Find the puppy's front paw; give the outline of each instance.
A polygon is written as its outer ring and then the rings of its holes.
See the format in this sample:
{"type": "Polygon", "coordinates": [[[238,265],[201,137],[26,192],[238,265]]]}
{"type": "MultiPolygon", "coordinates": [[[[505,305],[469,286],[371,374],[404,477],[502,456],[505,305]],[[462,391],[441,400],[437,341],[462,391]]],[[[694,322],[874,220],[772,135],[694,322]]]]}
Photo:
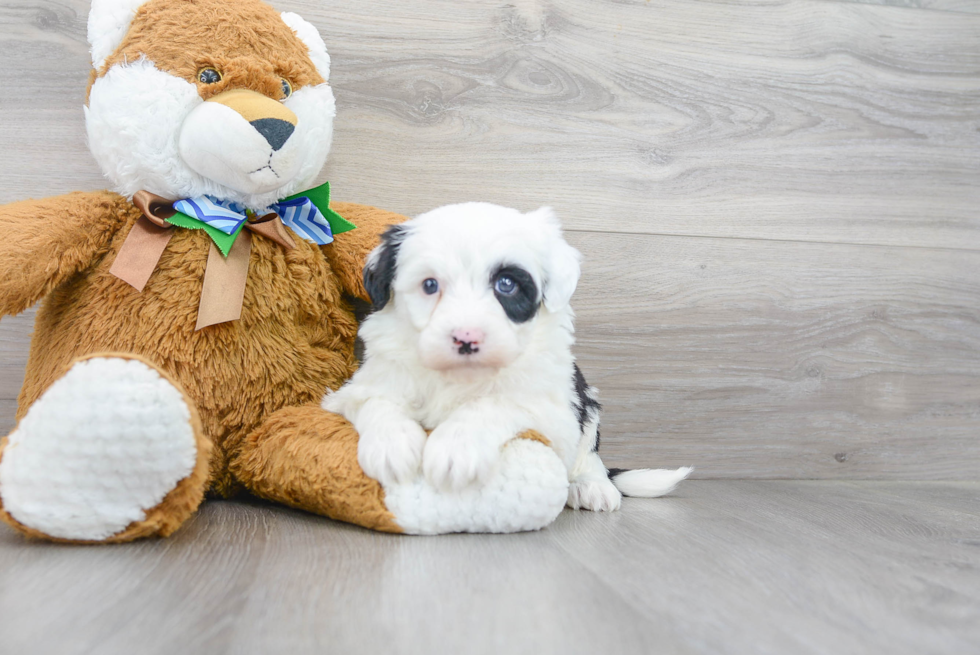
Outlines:
{"type": "Polygon", "coordinates": [[[488,480],[500,456],[500,450],[493,439],[485,439],[474,433],[480,429],[467,429],[465,425],[449,421],[436,428],[429,437],[423,453],[423,471],[429,482],[437,488],[459,490],[477,481],[482,482],[488,480]]]}
{"type": "Polygon", "coordinates": [[[371,430],[359,435],[358,448],[358,462],[365,474],[387,486],[397,483],[408,483],[415,479],[419,472],[426,439],[426,433],[419,424],[409,420],[389,423],[384,430],[371,430]]]}
{"type": "Polygon", "coordinates": [[[622,494],[609,479],[598,481],[573,481],[569,486],[567,506],[573,509],[585,509],[593,511],[614,511],[620,509],[622,494]]]}

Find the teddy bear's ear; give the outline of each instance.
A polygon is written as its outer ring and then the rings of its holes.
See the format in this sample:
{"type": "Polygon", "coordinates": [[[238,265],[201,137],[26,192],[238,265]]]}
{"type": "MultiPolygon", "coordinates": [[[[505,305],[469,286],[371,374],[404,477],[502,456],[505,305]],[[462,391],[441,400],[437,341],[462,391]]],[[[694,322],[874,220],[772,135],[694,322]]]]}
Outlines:
{"type": "Polygon", "coordinates": [[[137,9],[148,0],[93,0],[88,19],[87,29],[93,65],[97,70],[101,68],[105,61],[116,49],[120,44],[128,31],[137,9]]]}
{"type": "Polygon", "coordinates": [[[283,12],[281,16],[283,20],[296,34],[299,39],[307,46],[311,60],[325,81],[329,80],[330,60],[324,41],[315,27],[296,13],[288,12],[283,12]]]}

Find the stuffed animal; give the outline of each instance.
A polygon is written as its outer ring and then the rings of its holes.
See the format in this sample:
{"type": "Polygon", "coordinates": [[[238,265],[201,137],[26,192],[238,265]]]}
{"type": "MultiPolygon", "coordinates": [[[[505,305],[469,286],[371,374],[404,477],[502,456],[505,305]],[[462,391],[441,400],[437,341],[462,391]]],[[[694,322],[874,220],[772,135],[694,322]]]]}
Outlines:
{"type": "Polygon", "coordinates": [[[563,465],[541,436],[528,432],[505,446],[497,470],[485,486],[447,494],[420,482],[386,490],[357,466],[357,435],[349,423],[317,405],[326,390],[339,388],[355,370],[356,309],[370,300],[361,280],[364,261],[386,227],[404,218],[366,205],[329,202],[329,186],[313,184],[328,155],[335,109],[329,78],[330,59],[317,29],[295,14],[277,12],[257,0],[94,0],[87,28],[94,66],[85,113],[90,149],[114,190],[79,193],[0,206],[0,315],[17,314],[41,300],[14,431],[0,442],[0,518],[27,536],[70,542],[118,542],[173,533],[197,508],[206,493],[225,498],[242,491],[330,517],[389,532],[511,531],[541,528],[552,521],[565,503],[569,486],[563,465]]]}

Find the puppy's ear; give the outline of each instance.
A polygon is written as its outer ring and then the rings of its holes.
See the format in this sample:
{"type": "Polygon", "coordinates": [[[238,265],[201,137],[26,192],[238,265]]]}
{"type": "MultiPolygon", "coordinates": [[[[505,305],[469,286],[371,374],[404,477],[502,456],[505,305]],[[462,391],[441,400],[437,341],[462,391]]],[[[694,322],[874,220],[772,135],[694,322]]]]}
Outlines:
{"type": "Polygon", "coordinates": [[[390,298],[392,284],[397,272],[397,261],[399,248],[407,235],[408,229],[400,224],[389,227],[382,235],[382,242],[369,254],[363,273],[363,282],[372,304],[372,310],[377,311],[385,307],[390,298]]]}
{"type": "Polygon", "coordinates": [[[541,222],[545,240],[544,265],[545,276],[543,294],[544,305],[551,313],[566,308],[577,286],[581,271],[580,264],[581,254],[566,242],[562,234],[561,225],[552,208],[543,207],[527,215],[528,217],[541,222]]]}

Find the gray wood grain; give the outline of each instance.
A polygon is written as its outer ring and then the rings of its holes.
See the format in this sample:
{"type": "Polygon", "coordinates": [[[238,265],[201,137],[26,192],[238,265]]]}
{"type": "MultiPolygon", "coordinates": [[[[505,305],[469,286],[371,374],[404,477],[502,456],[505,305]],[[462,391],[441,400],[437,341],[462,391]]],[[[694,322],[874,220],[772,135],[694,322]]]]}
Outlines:
{"type": "Polygon", "coordinates": [[[555,204],[573,228],[636,232],[962,247],[980,246],[977,215],[978,193],[980,16],[827,2],[756,3],[582,2],[465,3],[402,3],[381,13],[373,3],[360,3],[348,13],[306,4],[326,33],[339,63],[337,147],[328,170],[340,186],[379,204],[404,203],[411,212],[473,196],[520,206],[555,204]],[[405,167],[416,172],[410,176],[396,174],[405,167]]]}
{"type": "MultiPolygon", "coordinates": [[[[752,477],[974,479],[980,476],[980,331],[976,252],[980,249],[980,21],[972,0],[886,0],[866,3],[802,0],[720,3],[570,0],[475,3],[415,0],[400,3],[287,0],[274,5],[303,14],[321,30],[331,52],[338,109],[335,144],[326,172],[338,196],[411,214],[448,202],[482,198],[526,209],[555,205],[588,262],[578,298],[580,359],[606,403],[604,454],[611,465],[694,464],[703,477],[752,477]]],[[[88,70],[85,0],[27,0],[0,5],[0,73],[7,82],[0,97],[0,202],[106,186],[85,146],[82,106],[88,70]]],[[[26,355],[31,315],[0,320],[0,434],[10,428],[26,355]]]]}
{"type": "Polygon", "coordinates": [[[901,7],[913,9],[925,9],[939,11],[947,11],[969,13],[980,13],[980,4],[974,0],[845,0],[848,1],[876,5],[885,5],[893,7],[901,7]]]}
{"type": "Polygon", "coordinates": [[[978,483],[910,483],[698,481],[683,484],[673,496],[656,500],[628,500],[621,512],[606,515],[565,511],[554,525],[539,533],[504,536],[403,537],[377,534],[274,506],[213,501],[171,539],[104,548],[63,547],[27,542],[0,525],[0,651],[7,653],[257,653],[703,653],[707,654],[974,653],[980,640],[980,518],[946,499],[952,497],[980,506],[978,483]]]}
{"type": "Polygon", "coordinates": [[[575,233],[570,238],[586,255],[582,285],[573,304],[578,314],[578,353],[583,370],[604,403],[602,452],[607,464],[621,466],[696,466],[696,476],[712,477],[978,479],[980,471],[980,253],[847,245],[575,233]]]}
{"type": "MultiPolygon", "coordinates": [[[[25,369],[29,352],[30,334],[33,328],[35,309],[33,308],[16,317],[3,317],[0,321],[0,401],[15,401],[23,383],[25,369]]],[[[6,433],[10,426],[14,413],[0,404],[0,433],[6,433]]]]}

